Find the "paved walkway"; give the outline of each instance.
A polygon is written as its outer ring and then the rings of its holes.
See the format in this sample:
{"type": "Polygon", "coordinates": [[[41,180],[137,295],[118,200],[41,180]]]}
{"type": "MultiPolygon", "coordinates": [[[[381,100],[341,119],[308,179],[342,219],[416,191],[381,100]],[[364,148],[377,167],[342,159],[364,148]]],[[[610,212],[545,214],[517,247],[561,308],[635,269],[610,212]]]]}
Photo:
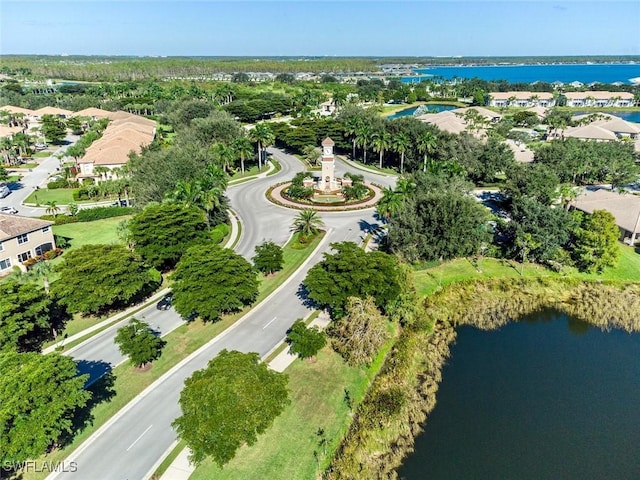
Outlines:
{"type": "Polygon", "coordinates": [[[318,204],[306,204],[296,203],[286,198],[282,195],[282,191],[290,185],[290,181],[281,185],[276,186],[266,197],[271,201],[280,206],[301,210],[304,209],[311,209],[324,212],[339,212],[365,209],[374,207],[382,197],[382,189],[371,183],[365,183],[367,187],[371,188],[374,192],[374,196],[370,199],[364,202],[356,204],[335,206],[326,206],[318,204]]]}
{"type": "Polygon", "coordinates": [[[344,156],[336,156],[337,159],[347,164],[351,167],[356,169],[383,176],[390,177],[397,177],[397,174],[393,174],[387,173],[378,169],[371,168],[366,166],[362,164],[351,160],[344,156]]]}
{"type": "MultiPolygon", "coordinates": [[[[188,480],[195,469],[195,466],[191,465],[188,459],[190,452],[187,447],[180,452],[176,458],[160,478],[160,480],[188,480]]],[[[289,346],[270,362],[268,366],[274,371],[283,372],[297,357],[297,355],[292,355],[289,351],[289,346]]],[[[316,326],[323,331],[330,321],[329,315],[323,310],[308,326],[316,326]]]]}

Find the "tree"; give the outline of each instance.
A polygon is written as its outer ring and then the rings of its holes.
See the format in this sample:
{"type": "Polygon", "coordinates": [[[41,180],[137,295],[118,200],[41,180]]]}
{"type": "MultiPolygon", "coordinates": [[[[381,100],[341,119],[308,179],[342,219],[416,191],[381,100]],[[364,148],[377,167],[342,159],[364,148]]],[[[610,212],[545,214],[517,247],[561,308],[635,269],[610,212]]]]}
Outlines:
{"type": "Polygon", "coordinates": [[[410,140],[407,134],[401,132],[392,139],[392,147],[395,152],[399,153],[401,157],[400,166],[400,173],[402,174],[404,171],[404,163],[405,155],[407,150],[410,146],[410,140]]]}
{"type": "Polygon", "coordinates": [[[174,306],[177,312],[186,317],[196,310],[204,321],[217,321],[221,314],[236,311],[254,302],[258,294],[258,282],[255,271],[250,263],[241,256],[229,249],[225,249],[218,246],[198,245],[188,249],[177,264],[173,279],[174,306]]]}
{"type": "Polygon", "coordinates": [[[323,261],[313,266],[309,271],[303,283],[310,299],[317,303],[319,307],[330,309],[333,319],[342,317],[345,312],[345,307],[348,297],[356,297],[363,298],[370,296],[374,298],[377,306],[383,309],[400,294],[399,275],[399,266],[395,257],[379,251],[365,252],[352,242],[331,243],[334,254],[325,253],[323,261]]]}
{"type": "Polygon", "coordinates": [[[373,298],[369,297],[365,298],[349,297],[346,303],[344,316],[330,324],[328,331],[333,348],[351,365],[355,366],[369,364],[373,359],[384,342],[389,337],[388,320],[379,311],[373,298]]]}
{"type": "Polygon", "coordinates": [[[256,254],[252,259],[256,268],[264,274],[271,274],[282,269],[283,265],[283,249],[271,241],[266,241],[255,247],[256,254]]]}
{"type": "Polygon", "coordinates": [[[152,330],[148,323],[142,321],[134,317],[131,320],[128,325],[118,329],[114,342],[118,345],[120,352],[124,355],[128,356],[132,364],[137,367],[142,367],[155,360],[160,357],[163,348],[166,342],[159,337],[157,333],[152,330]]]}
{"type": "Polygon", "coordinates": [[[374,151],[379,152],[379,168],[382,169],[383,167],[383,159],[385,151],[389,148],[390,144],[390,137],[388,132],[384,128],[380,130],[373,133],[371,141],[374,151]]]}
{"type": "Polygon", "coordinates": [[[403,196],[390,187],[385,187],[381,198],[376,205],[376,210],[379,216],[386,220],[388,222],[392,215],[394,215],[400,208],[404,200],[403,196]]]}
{"type": "Polygon", "coordinates": [[[60,211],[60,207],[57,206],[57,202],[53,200],[52,201],[48,201],[45,205],[47,206],[46,210],[46,214],[55,216],[56,217],[58,212],[60,211]]]}
{"type": "Polygon", "coordinates": [[[418,140],[418,151],[423,153],[424,157],[423,166],[423,172],[427,172],[427,164],[428,156],[435,151],[437,144],[436,138],[433,132],[427,130],[422,134],[418,140]]]}
{"type": "Polygon", "coordinates": [[[301,359],[312,358],[326,345],[326,335],[316,327],[307,327],[303,319],[298,319],[287,332],[286,342],[289,344],[291,353],[298,355],[301,359]]]}
{"type": "Polygon", "coordinates": [[[0,464],[9,465],[38,457],[46,452],[60,437],[64,433],[72,433],[74,412],[79,408],[84,407],[92,394],[83,387],[89,375],[78,375],[76,362],[72,358],[55,353],[44,355],[32,352],[28,353],[6,352],[0,355],[0,397],[2,401],[0,408],[0,464]]]}
{"type": "Polygon", "coordinates": [[[41,118],[42,125],[41,130],[48,142],[55,144],[60,144],[66,135],[66,126],[63,119],[54,115],[43,115],[41,118]]]}
{"type": "Polygon", "coordinates": [[[208,455],[220,466],[227,464],[242,445],[253,445],[257,440],[257,436],[267,430],[289,402],[287,387],[288,377],[284,374],[269,370],[266,364],[261,362],[257,353],[243,353],[236,351],[222,350],[215,358],[210,361],[206,369],[197,371],[186,381],[180,397],[182,415],[172,423],[178,435],[188,446],[192,452],[191,461],[199,465],[208,455]]]}
{"type": "Polygon", "coordinates": [[[315,235],[319,232],[320,228],[324,226],[324,223],[315,210],[311,209],[304,209],[296,216],[292,227],[293,231],[298,233],[302,236],[307,237],[315,235]]]}
{"type": "Polygon", "coordinates": [[[5,351],[10,349],[22,352],[31,351],[40,351],[42,345],[45,341],[53,339],[64,326],[69,317],[64,308],[59,305],[57,300],[45,294],[44,290],[29,283],[24,284],[16,281],[6,280],[0,284],[0,351],[5,351]]]}
{"type": "Polygon", "coordinates": [[[515,199],[526,197],[534,199],[545,205],[550,205],[556,200],[559,183],[559,179],[555,172],[544,164],[538,164],[536,163],[531,165],[515,164],[507,172],[507,180],[504,189],[505,193],[515,199]]]}
{"type": "Polygon", "coordinates": [[[600,273],[607,267],[614,266],[618,261],[620,254],[618,239],[620,235],[619,229],[616,224],[615,217],[609,212],[605,210],[595,210],[592,214],[585,216],[581,227],[577,230],[574,241],[573,256],[579,269],[591,273],[600,273]]]}
{"type": "Polygon", "coordinates": [[[151,265],[164,271],[173,268],[184,252],[192,245],[206,241],[207,236],[206,231],[207,226],[203,212],[195,207],[187,207],[180,205],[163,204],[149,206],[133,217],[127,225],[131,233],[130,240],[135,246],[135,251],[151,265]]]}
{"type": "Polygon", "coordinates": [[[85,314],[98,313],[111,309],[126,307],[143,298],[159,286],[161,278],[159,272],[146,266],[138,256],[122,245],[110,245],[90,244],[67,252],[62,263],[55,268],[60,278],[51,285],[52,293],[60,297],[60,302],[72,313],[79,312],[85,314]]]}
{"type": "Polygon", "coordinates": [[[248,138],[244,136],[240,136],[233,141],[232,147],[236,155],[240,160],[241,168],[241,172],[244,177],[245,171],[245,160],[249,158],[253,155],[253,148],[248,138]]]}
{"type": "Polygon", "coordinates": [[[356,134],[355,141],[357,145],[363,147],[363,163],[367,164],[366,163],[367,159],[367,146],[371,143],[372,139],[372,129],[370,125],[366,123],[361,123],[357,128],[356,134]]]}
{"type": "Polygon", "coordinates": [[[0,181],[4,181],[8,179],[8,173],[4,166],[0,165],[0,181]]]}
{"type": "Polygon", "coordinates": [[[250,133],[251,138],[256,142],[257,142],[258,154],[259,169],[262,169],[262,160],[266,160],[266,148],[274,142],[275,137],[271,129],[268,124],[264,123],[258,123],[250,133]]]}

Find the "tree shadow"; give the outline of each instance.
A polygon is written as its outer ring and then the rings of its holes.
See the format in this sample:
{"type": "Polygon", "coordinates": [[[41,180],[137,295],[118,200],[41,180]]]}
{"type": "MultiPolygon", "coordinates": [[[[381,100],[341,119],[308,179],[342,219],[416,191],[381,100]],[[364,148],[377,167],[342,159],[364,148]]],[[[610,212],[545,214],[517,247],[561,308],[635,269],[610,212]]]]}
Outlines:
{"type": "Polygon", "coordinates": [[[308,308],[316,309],[321,307],[308,296],[308,290],[304,284],[300,284],[298,289],[295,295],[302,301],[304,306],[308,308]]]}
{"type": "Polygon", "coordinates": [[[381,223],[371,223],[364,219],[360,219],[358,223],[361,231],[366,234],[370,233],[374,233],[381,227],[381,223]]]}
{"type": "MultiPolygon", "coordinates": [[[[85,387],[92,395],[92,396],[84,407],[79,408],[74,412],[70,432],[63,433],[56,446],[62,448],[70,444],[76,434],[82,432],[84,429],[93,424],[94,419],[93,410],[99,404],[110,401],[116,394],[114,386],[116,376],[110,370],[109,365],[109,371],[85,387]]],[[[96,364],[96,372],[105,368],[96,364]]],[[[105,362],[88,362],[86,363],[105,364],[105,362]]]]}
{"type": "Polygon", "coordinates": [[[89,387],[95,383],[112,370],[112,366],[108,362],[89,360],[80,360],[77,362],[79,375],[89,374],[89,376],[85,383],[85,389],[89,389],[89,387]]]}

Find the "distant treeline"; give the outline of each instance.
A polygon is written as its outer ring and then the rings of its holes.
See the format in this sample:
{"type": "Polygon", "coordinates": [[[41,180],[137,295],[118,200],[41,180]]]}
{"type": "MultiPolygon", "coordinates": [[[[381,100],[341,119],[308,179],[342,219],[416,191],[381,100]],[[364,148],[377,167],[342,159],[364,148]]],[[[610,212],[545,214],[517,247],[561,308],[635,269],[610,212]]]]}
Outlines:
{"type": "Polygon", "coordinates": [[[409,66],[456,65],[483,65],[505,63],[529,64],[546,63],[592,63],[640,62],[640,56],[584,56],[534,57],[161,57],[93,56],[84,56],[2,55],[0,59],[0,73],[38,78],[55,78],[86,81],[113,81],[153,79],[172,77],[208,77],[219,73],[250,72],[294,73],[302,72],[319,73],[333,73],[378,72],[383,64],[401,64],[409,66]]]}

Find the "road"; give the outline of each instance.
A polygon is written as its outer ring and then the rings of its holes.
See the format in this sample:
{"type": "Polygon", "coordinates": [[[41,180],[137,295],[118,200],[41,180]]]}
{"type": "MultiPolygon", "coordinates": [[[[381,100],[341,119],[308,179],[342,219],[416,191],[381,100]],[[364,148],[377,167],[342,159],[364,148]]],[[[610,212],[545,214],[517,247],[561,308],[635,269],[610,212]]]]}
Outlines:
{"type": "MultiPolygon", "coordinates": [[[[297,294],[309,268],[320,260],[331,242],[348,241],[360,242],[367,231],[378,226],[372,209],[360,211],[322,214],[328,231],[318,250],[305,265],[278,290],[230,328],[168,372],[123,409],[65,460],[77,462],[78,472],[62,472],[50,475],[48,479],[58,478],[108,480],[143,479],[177,438],[170,424],[180,414],[179,397],[184,382],[193,372],[202,368],[223,349],[256,352],[263,356],[270,351],[285,337],[287,330],[297,318],[305,317],[312,309],[297,294]]],[[[243,235],[235,250],[246,257],[252,256],[255,246],[266,238],[283,245],[290,236],[290,225],[297,212],[275,206],[266,199],[264,192],[268,186],[288,178],[301,169],[299,161],[277,149],[271,149],[271,154],[282,164],[282,170],[276,175],[231,188],[228,192],[232,205],[243,221],[243,235]]],[[[117,363],[122,360],[113,343],[114,326],[111,331],[102,333],[74,350],[72,357],[83,360],[87,366],[92,362],[117,363]]],[[[138,314],[162,331],[176,321],[174,310],[157,312],[153,306],[138,314]]],[[[367,173],[364,177],[382,183],[382,179],[367,173]]]]}
{"type": "Polygon", "coordinates": [[[0,206],[9,206],[18,210],[18,215],[35,217],[40,216],[45,214],[45,208],[27,207],[22,205],[22,202],[34,191],[36,187],[42,187],[46,186],[46,181],[51,174],[57,171],[60,166],[60,160],[54,156],[64,153],[68,147],[72,145],[77,141],[79,137],[74,135],[68,135],[65,139],[65,144],[54,151],[49,157],[45,159],[35,168],[28,172],[24,172],[21,180],[12,186],[12,193],[3,199],[0,199],[0,206]]]}

